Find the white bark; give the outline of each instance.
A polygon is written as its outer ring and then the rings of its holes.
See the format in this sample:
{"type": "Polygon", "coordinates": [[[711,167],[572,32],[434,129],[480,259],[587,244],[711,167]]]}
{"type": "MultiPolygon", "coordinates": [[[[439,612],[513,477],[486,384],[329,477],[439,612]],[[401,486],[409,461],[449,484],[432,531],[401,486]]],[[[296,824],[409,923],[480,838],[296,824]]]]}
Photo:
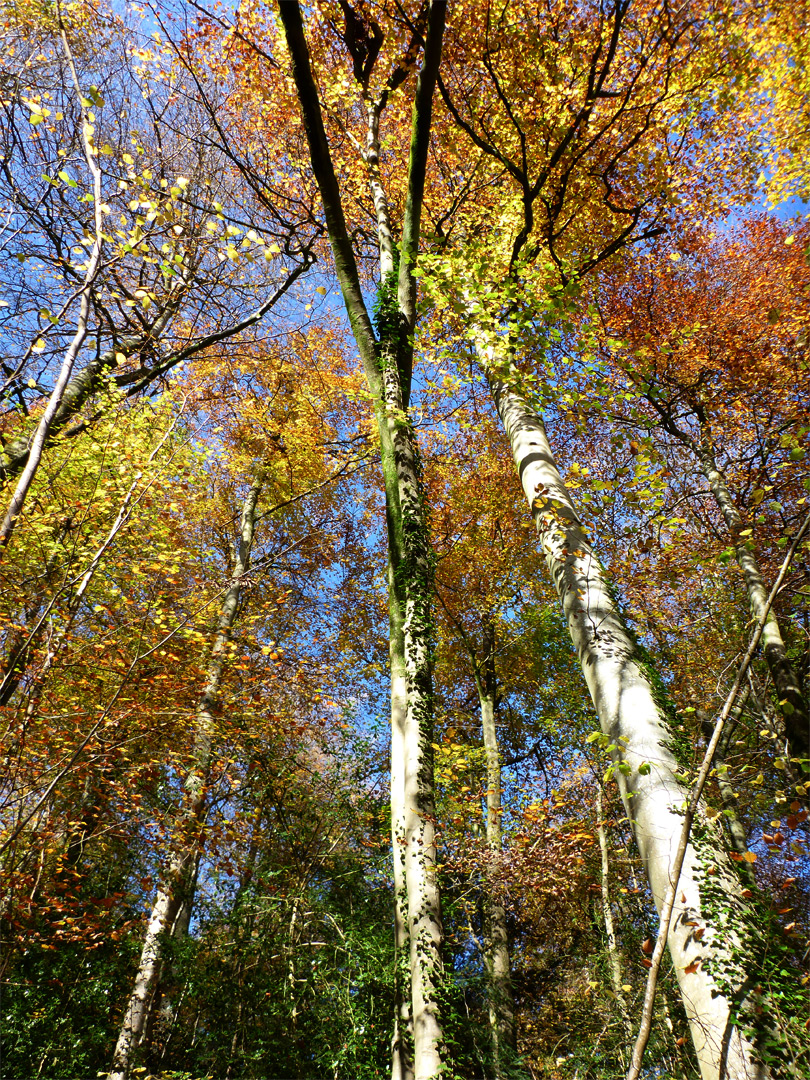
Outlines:
{"type": "MultiPolygon", "coordinates": [[[[432,572],[429,532],[419,474],[415,434],[407,413],[410,378],[410,341],[415,323],[413,259],[417,252],[432,113],[432,98],[438,70],[446,6],[434,0],[429,4],[424,45],[424,62],[416,84],[406,199],[402,225],[402,249],[397,304],[384,313],[389,324],[377,342],[368,315],[323,121],[298,2],[279,3],[278,10],[289,50],[314,173],[320,191],[338,279],[375,407],[380,433],[392,571],[401,594],[407,697],[404,742],[403,818],[405,847],[405,878],[408,900],[415,1080],[431,1080],[442,1072],[443,1041],[439,1013],[442,925],[435,869],[436,861],[433,786],[431,632],[432,572]]],[[[373,110],[369,115],[370,180],[378,219],[382,269],[389,265],[390,239],[387,207],[373,158],[376,137],[373,110]]]]}
{"type": "MultiPolygon", "coordinates": [[[[401,798],[397,824],[403,867],[394,851],[398,923],[401,915],[397,877],[403,868],[407,918],[404,937],[395,926],[395,948],[408,947],[410,960],[410,1004],[398,1001],[392,1050],[392,1076],[398,1068],[403,1080],[411,1080],[408,1048],[413,1041],[413,1080],[431,1080],[441,1074],[444,1043],[439,1012],[438,990],[443,975],[441,953],[443,934],[436,866],[433,760],[432,674],[430,650],[430,628],[433,582],[428,530],[416,451],[416,438],[408,413],[408,378],[403,371],[403,314],[401,302],[396,310],[397,324],[379,344],[383,410],[380,418],[383,464],[386,481],[390,563],[389,588],[393,591],[390,603],[397,607],[397,632],[392,634],[392,723],[402,724],[401,734],[392,728],[392,799],[401,798]]],[[[395,269],[388,200],[379,178],[379,106],[370,107],[366,157],[377,219],[382,284],[389,284],[395,269]]]]}
{"type": "Polygon", "coordinates": [[[155,994],[163,967],[166,937],[171,933],[182,904],[187,899],[200,849],[197,832],[205,810],[205,790],[212,763],[216,702],[225,665],[227,647],[238,610],[244,574],[248,571],[255,528],[257,506],[262,484],[261,473],[251,487],[244,501],[241,519],[240,538],[230,585],[223,601],[217,632],[212,649],[205,686],[197,710],[195,725],[194,761],[185,782],[185,806],[174,830],[168,867],[157,893],[145,934],[139,966],[114,1053],[113,1065],[108,1080],[127,1080],[133,1063],[133,1056],[147,1028],[155,994]]]}
{"type": "Polygon", "coordinates": [[[408,692],[401,610],[396,586],[389,561],[390,649],[391,691],[391,832],[394,896],[395,999],[394,1028],[392,1039],[392,1080],[413,1080],[412,1047],[413,1033],[412,1026],[410,972],[410,936],[408,930],[407,895],[405,876],[405,734],[408,692]]]}
{"type": "Polygon", "coordinates": [[[415,435],[403,401],[402,382],[392,349],[382,362],[383,412],[381,419],[381,456],[385,476],[391,582],[401,621],[401,644],[392,642],[401,664],[396,673],[398,706],[404,705],[402,737],[392,732],[392,750],[401,752],[401,761],[391,763],[399,785],[401,775],[401,844],[403,855],[411,993],[409,1019],[412,1029],[414,1080],[432,1080],[441,1074],[444,1046],[439,1009],[439,990],[443,974],[441,951],[443,932],[436,867],[435,814],[434,800],[431,629],[433,582],[429,534],[416,452],[415,435]]]}
{"type": "MultiPolygon", "coordinates": [[[[506,910],[492,895],[491,882],[486,882],[485,908],[484,961],[487,973],[489,1002],[488,1008],[492,1045],[494,1078],[499,1080],[506,1075],[505,1068],[516,1051],[515,1006],[511,975],[511,968],[506,910]]],[[[481,712],[482,734],[486,757],[487,795],[486,840],[490,852],[500,853],[502,842],[501,818],[502,812],[502,784],[500,754],[497,737],[496,712],[495,627],[491,616],[488,612],[483,619],[483,657],[480,670],[475,673],[481,712]]]]}
{"type": "MultiPolygon", "coordinates": [[[[659,912],[668,888],[681,833],[681,809],[689,794],[675,778],[678,765],[668,745],[670,738],[650,682],[639,659],[637,649],[612,598],[601,564],[589,541],[557,467],[542,422],[513,387],[497,378],[493,368],[494,352],[482,344],[478,351],[511,445],[516,466],[539,533],[547,564],[562,603],[565,617],[603,732],[619,747],[614,756],[628,772],[615,770],[621,796],[634,832],[652,894],[659,912]]],[[[773,1074],[759,1065],[751,1047],[730,1023],[730,1003],[706,969],[705,961],[733,943],[734,929],[709,927],[702,912],[696,853],[691,843],[686,851],[667,942],[674,965],[703,1080],[763,1080],[773,1074]]],[[[741,886],[730,877],[725,884],[731,897],[741,886]]],[[[497,375],[510,376],[502,363],[497,375]]]]}

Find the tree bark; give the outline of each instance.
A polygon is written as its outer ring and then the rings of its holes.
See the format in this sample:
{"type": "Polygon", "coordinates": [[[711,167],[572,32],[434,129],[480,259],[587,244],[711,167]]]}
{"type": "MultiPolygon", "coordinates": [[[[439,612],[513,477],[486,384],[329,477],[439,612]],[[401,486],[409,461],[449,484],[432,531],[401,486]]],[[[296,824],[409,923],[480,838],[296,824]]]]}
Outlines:
{"type": "MultiPolygon", "coordinates": [[[[634,833],[656,907],[661,911],[680,839],[682,821],[680,810],[689,794],[675,777],[679,765],[670,748],[671,738],[648,670],[613,598],[604,571],[579,518],[555,462],[542,420],[511,384],[512,373],[502,360],[494,371],[495,350],[480,341],[479,352],[541,540],[547,565],[561,601],[571,637],[604,734],[611,740],[619,790],[634,833]]],[[[738,938],[733,926],[712,928],[701,911],[700,863],[692,843],[686,851],[667,942],[674,965],[703,1080],[764,1080],[773,1074],[758,1062],[754,1049],[733,1022],[751,991],[744,985],[737,986],[731,1002],[707,968],[706,959],[719,960],[738,938]]],[[[744,909],[739,880],[729,877],[722,881],[736,913],[744,909]]]]}
{"type": "MultiPolygon", "coordinates": [[[[487,975],[489,1002],[488,1012],[492,1044],[494,1080],[501,1080],[516,1053],[515,1003],[512,982],[507,920],[505,908],[493,896],[488,882],[484,899],[484,962],[487,975]]],[[[486,840],[489,851],[494,854],[500,854],[502,842],[501,818],[502,812],[502,793],[501,766],[496,724],[497,680],[495,661],[495,626],[491,613],[483,615],[483,657],[475,677],[480,703],[483,740],[486,758],[487,790],[486,840]]]]}
{"type": "MultiPolygon", "coordinates": [[[[386,506],[391,581],[400,607],[404,667],[397,675],[397,695],[406,687],[403,737],[392,734],[392,751],[402,745],[401,784],[391,798],[401,798],[401,809],[392,814],[392,830],[398,816],[402,823],[413,1031],[413,1067],[415,1080],[431,1080],[441,1074],[445,1052],[439,1002],[443,975],[441,953],[443,935],[436,867],[433,761],[432,640],[433,569],[430,536],[415,433],[408,413],[412,340],[415,319],[413,261],[418,245],[433,96],[444,28],[444,0],[430,2],[422,68],[417,78],[397,295],[388,287],[393,268],[390,225],[384,192],[375,179],[371,155],[367,153],[380,242],[383,315],[380,340],[376,339],[365,303],[311,67],[299,4],[287,1],[278,3],[310,152],[310,159],[321,197],[338,280],[373,402],[380,438],[386,506]]],[[[369,150],[373,149],[377,133],[370,129],[369,150]]]]}
{"type": "Polygon", "coordinates": [[[404,767],[406,754],[405,738],[408,692],[402,610],[391,564],[389,559],[389,582],[391,701],[391,836],[393,867],[394,906],[395,992],[394,1027],[392,1039],[392,1080],[413,1080],[413,1031],[411,1007],[410,968],[410,944],[405,873],[406,820],[404,767]]]}
{"type": "Polygon", "coordinates": [[[146,931],[139,966],[116,1046],[109,1080],[127,1080],[132,1067],[134,1054],[148,1025],[154,1001],[154,995],[163,970],[167,937],[172,931],[184,901],[188,900],[201,843],[199,831],[204,816],[206,788],[213,760],[213,742],[216,728],[215,713],[231,632],[237,616],[244,576],[249,566],[263,476],[261,472],[254,481],[243,503],[239,542],[229,588],[224,598],[208,668],[206,682],[196,713],[193,762],[185,781],[185,805],[173,831],[168,869],[158,890],[146,931]]]}

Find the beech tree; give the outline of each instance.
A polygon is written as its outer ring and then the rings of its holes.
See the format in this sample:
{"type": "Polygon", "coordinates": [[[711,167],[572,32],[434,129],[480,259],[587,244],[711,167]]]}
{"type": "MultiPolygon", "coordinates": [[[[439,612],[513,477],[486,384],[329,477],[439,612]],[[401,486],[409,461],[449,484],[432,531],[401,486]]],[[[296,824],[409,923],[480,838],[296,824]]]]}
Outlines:
{"type": "MultiPolygon", "coordinates": [[[[752,484],[752,508],[763,503],[768,488],[773,496],[768,503],[780,506],[771,477],[779,477],[779,488],[789,498],[788,472],[802,461],[801,424],[792,399],[796,367],[801,364],[806,334],[803,310],[795,305],[805,284],[806,266],[801,248],[798,257],[791,252],[794,241],[806,239],[801,227],[794,233],[771,222],[758,221],[722,254],[699,240],[697,248],[668,252],[667,265],[657,268],[654,287],[678,279],[678,302],[686,317],[680,328],[666,328],[658,319],[670,317],[671,305],[647,292],[646,313],[634,312],[632,324],[616,324],[617,333],[634,341],[637,351],[662,346],[667,352],[630,362],[629,378],[639,389],[663,430],[693,454],[721,514],[742,574],[753,619],[761,615],[767,594],[751,529],[743,519],[744,507],[735,486],[752,484]],[[740,478],[734,483],[720,462],[724,456],[732,461],[745,437],[733,430],[731,414],[723,419],[727,446],[717,443],[718,411],[740,410],[744,394],[751,416],[745,425],[755,427],[757,447],[751,462],[730,465],[740,478]],[[645,319],[655,322],[655,331],[642,329],[645,319]],[[682,257],[689,265],[685,274],[677,269],[682,257]],[[756,309],[747,308],[756,295],[756,309]]],[[[790,751],[801,760],[810,751],[810,720],[798,675],[788,654],[780,621],[772,609],[765,622],[763,654],[773,681],[790,751]]]]}
{"type": "Polygon", "coordinates": [[[6,191],[3,458],[5,532],[0,574],[3,776],[0,794],[5,1060],[13,1075],[395,1077],[593,1078],[803,1076],[807,1073],[807,702],[806,227],[765,214],[755,201],[801,193],[802,23],[793,13],[718,0],[533,5],[329,0],[313,5],[255,2],[233,11],[206,5],[123,14],[87,3],[3,7],[1,188],[6,191]]]}
{"type": "Polygon", "coordinates": [[[374,201],[380,256],[380,309],[376,337],[365,305],[332,162],[298,5],[281,4],[279,8],[305,125],[312,166],[320,190],[340,287],[375,407],[381,445],[389,543],[389,603],[391,618],[392,713],[392,838],[396,868],[402,848],[402,864],[395,876],[397,912],[397,947],[407,951],[411,1002],[408,1016],[397,1013],[393,1047],[393,1075],[425,1080],[440,1073],[444,1051],[439,1014],[442,930],[435,862],[432,749],[431,654],[432,561],[415,436],[408,412],[413,362],[412,338],[416,315],[415,261],[417,257],[434,88],[440,56],[446,5],[431,2],[426,10],[424,60],[415,91],[412,137],[399,256],[395,257],[389,203],[378,172],[380,118],[389,96],[406,75],[413,45],[399,58],[376,92],[369,85],[384,37],[379,25],[346,7],[343,41],[350,54],[367,110],[368,138],[362,152],[374,201]],[[413,1065],[407,1043],[413,1035],[413,1065]]]}

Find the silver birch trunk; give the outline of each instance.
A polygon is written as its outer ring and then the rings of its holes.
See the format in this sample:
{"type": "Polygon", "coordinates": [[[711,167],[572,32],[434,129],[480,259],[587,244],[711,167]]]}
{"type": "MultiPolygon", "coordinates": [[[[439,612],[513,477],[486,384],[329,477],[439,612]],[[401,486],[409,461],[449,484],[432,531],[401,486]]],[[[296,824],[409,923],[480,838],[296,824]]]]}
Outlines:
{"type": "MultiPolygon", "coordinates": [[[[492,1049],[494,1080],[501,1080],[516,1052],[515,1002],[513,992],[506,910],[492,895],[491,885],[487,883],[484,901],[484,942],[483,955],[488,985],[488,1009],[492,1049]]],[[[483,617],[483,658],[476,679],[480,705],[483,741],[485,750],[487,788],[486,842],[490,852],[499,854],[502,846],[502,790],[501,765],[496,724],[495,626],[490,614],[483,617]]]]}
{"type": "MultiPolygon", "coordinates": [[[[675,777],[679,765],[669,747],[671,738],[636,646],[613,599],[603,568],[580,521],[553,457],[541,417],[530,409],[519,392],[498,376],[512,376],[501,360],[495,374],[493,361],[498,360],[492,348],[479,342],[479,357],[487,374],[495,403],[509,439],[520,479],[539,533],[549,572],[559,595],[571,637],[603,731],[618,748],[614,753],[619,791],[634,833],[656,907],[661,911],[681,833],[683,804],[688,800],[688,792],[675,777]]],[[[667,940],[703,1080],[767,1080],[774,1075],[759,1063],[754,1050],[733,1023],[731,1003],[707,967],[707,959],[719,963],[740,941],[732,925],[710,926],[701,908],[700,863],[691,842],[686,852],[667,940]]],[[[744,908],[739,879],[728,876],[722,883],[736,913],[744,908]]],[[[746,987],[741,985],[735,994],[735,1014],[746,999],[746,987]]]]}
{"type": "Polygon", "coordinates": [[[248,569],[255,530],[257,507],[263,480],[261,473],[253,483],[244,501],[241,518],[240,539],[229,587],[225,595],[208,667],[206,682],[196,713],[193,763],[185,782],[185,806],[174,830],[168,867],[155,899],[146,931],[139,966],[115,1049],[113,1064],[108,1080],[128,1080],[134,1056],[148,1025],[156,989],[163,969],[166,939],[171,933],[183,902],[187,899],[200,849],[198,832],[205,810],[205,791],[212,763],[216,705],[227,653],[227,647],[238,610],[244,576],[248,569]]]}
{"type": "MultiPolygon", "coordinates": [[[[762,636],[762,651],[774,683],[790,749],[794,755],[804,758],[810,756],[810,714],[795,671],[789,659],[776,615],[771,608],[767,615],[762,636]]],[[[741,535],[744,525],[741,515],[708,440],[704,439],[700,445],[692,445],[731,536],[737,561],[743,576],[752,616],[757,621],[765,610],[767,593],[752,545],[741,535]]]]}
{"type": "MultiPolygon", "coordinates": [[[[380,343],[381,406],[378,417],[381,440],[381,457],[385,482],[389,556],[389,609],[391,613],[392,801],[392,829],[398,832],[394,850],[395,944],[398,958],[407,950],[409,972],[401,981],[404,990],[410,984],[410,997],[397,1000],[392,1045],[392,1075],[407,1080],[430,1080],[441,1072],[443,1048],[438,996],[442,973],[441,950],[443,935],[436,868],[435,817],[433,764],[432,657],[431,653],[433,574],[430,541],[414,430],[408,413],[396,342],[384,341],[380,343]]],[[[380,188],[375,191],[384,282],[393,274],[394,264],[387,224],[387,203],[380,188]]]]}

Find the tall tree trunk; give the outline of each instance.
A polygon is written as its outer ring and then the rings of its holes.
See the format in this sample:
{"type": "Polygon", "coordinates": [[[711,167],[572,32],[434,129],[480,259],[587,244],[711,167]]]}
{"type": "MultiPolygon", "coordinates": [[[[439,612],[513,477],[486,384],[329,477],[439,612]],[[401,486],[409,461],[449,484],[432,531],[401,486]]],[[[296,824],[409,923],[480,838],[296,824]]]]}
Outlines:
{"type": "MultiPolygon", "coordinates": [[[[374,405],[379,434],[386,501],[390,571],[401,615],[406,697],[403,737],[392,734],[392,751],[402,745],[401,777],[391,797],[401,799],[413,1035],[413,1068],[415,1080],[431,1080],[442,1072],[445,1050],[440,1017],[440,989],[443,976],[441,950],[443,935],[436,866],[433,752],[432,635],[433,564],[429,529],[415,433],[408,413],[416,287],[413,271],[418,245],[434,91],[444,30],[445,2],[430,0],[424,37],[424,59],[416,86],[397,291],[392,290],[395,269],[387,202],[375,170],[376,130],[370,130],[367,163],[377,217],[381,259],[381,306],[377,340],[365,303],[311,67],[299,3],[287,0],[278,4],[309,147],[311,164],[323,202],[325,220],[342,295],[374,405]]],[[[370,125],[378,121],[391,86],[371,108],[370,125]]]]}
{"type": "Polygon", "coordinates": [[[406,822],[405,803],[405,739],[408,693],[402,610],[391,563],[389,559],[389,582],[391,701],[391,832],[394,896],[395,999],[394,1028],[392,1039],[392,1080],[413,1080],[413,1037],[410,977],[410,944],[405,873],[406,822]]]}
{"type": "MultiPolygon", "coordinates": [[[[762,637],[763,653],[775,687],[789,745],[793,755],[803,758],[810,757],[810,713],[794,668],[789,659],[777,617],[772,608],[767,616],[762,637]]],[[[752,614],[755,620],[759,619],[766,606],[767,594],[752,543],[742,535],[744,523],[725,478],[718,465],[709,439],[705,436],[700,445],[695,444],[694,449],[731,536],[738,564],[742,573],[752,614]]]]}
{"type": "MultiPolygon", "coordinates": [[[[495,1080],[501,1080],[516,1053],[515,1003],[512,982],[507,921],[505,908],[494,897],[488,884],[484,902],[484,962],[488,980],[489,1016],[495,1080]]],[[[501,820],[502,810],[501,764],[496,725],[497,681],[495,661],[495,624],[490,612],[483,615],[483,657],[475,677],[480,703],[483,740],[486,758],[487,790],[486,840],[490,853],[500,854],[502,842],[501,820]]]]}
{"type": "MultiPolygon", "coordinates": [[[[511,384],[511,372],[502,360],[494,371],[495,350],[479,342],[479,352],[541,540],[549,571],[560,597],[572,640],[603,731],[617,749],[613,752],[617,780],[625,810],[631,823],[654,900],[660,912],[682,830],[681,808],[689,794],[675,777],[679,765],[670,748],[671,733],[667,728],[649,670],[614,601],[603,568],[583,528],[555,462],[542,420],[511,384]]],[[[700,861],[692,843],[686,853],[667,939],[703,1080],[764,1080],[772,1076],[734,1021],[749,1002],[753,988],[743,981],[726,994],[707,966],[707,959],[722,968],[724,957],[741,942],[735,921],[746,917],[738,878],[719,876],[731,911],[728,923],[723,929],[710,925],[701,904],[700,861]]]]}
{"type": "Polygon", "coordinates": [[[168,970],[163,966],[159,981],[154,992],[154,1003],[150,1013],[150,1018],[144,1030],[141,1041],[146,1051],[147,1064],[151,1073],[157,1070],[158,1060],[162,1061],[176,1025],[176,1016],[183,994],[183,988],[179,980],[180,970],[176,950],[188,937],[196,892],[200,860],[199,851],[189,872],[187,886],[183,891],[182,898],[171,929],[172,957],[168,970]],[[155,1044],[156,1039],[159,1045],[159,1058],[155,1044]]]}
{"type": "Polygon", "coordinates": [[[237,616],[244,576],[249,566],[263,476],[262,471],[254,481],[243,503],[239,543],[229,587],[224,598],[208,668],[206,682],[196,713],[193,761],[185,782],[185,807],[174,828],[168,867],[157,893],[145,935],[139,966],[116,1046],[109,1080],[127,1080],[132,1066],[134,1054],[148,1025],[154,1001],[154,995],[163,969],[167,938],[172,931],[183,902],[188,899],[200,850],[199,829],[204,816],[206,788],[213,760],[213,742],[216,724],[215,713],[231,632],[237,616]]]}
{"type": "Polygon", "coordinates": [[[433,757],[432,629],[433,569],[429,533],[413,430],[409,419],[387,407],[386,418],[393,460],[384,461],[384,471],[395,472],[397,504],[388,518],[393,526],[389,538],[395,587],[402,595],[402,654],[405,664],[396,672],[399,692],[406,690],[401,762],[392,768],[402,775],[402,818],[411,996],[411,1020],[413,1027],[413,1064],[415,1080],[428,1080],[442,1071],[443,1040],[439,1011],[440,984],[443,977],[441,955],[443,935],[436,865],[433,757]]]}

